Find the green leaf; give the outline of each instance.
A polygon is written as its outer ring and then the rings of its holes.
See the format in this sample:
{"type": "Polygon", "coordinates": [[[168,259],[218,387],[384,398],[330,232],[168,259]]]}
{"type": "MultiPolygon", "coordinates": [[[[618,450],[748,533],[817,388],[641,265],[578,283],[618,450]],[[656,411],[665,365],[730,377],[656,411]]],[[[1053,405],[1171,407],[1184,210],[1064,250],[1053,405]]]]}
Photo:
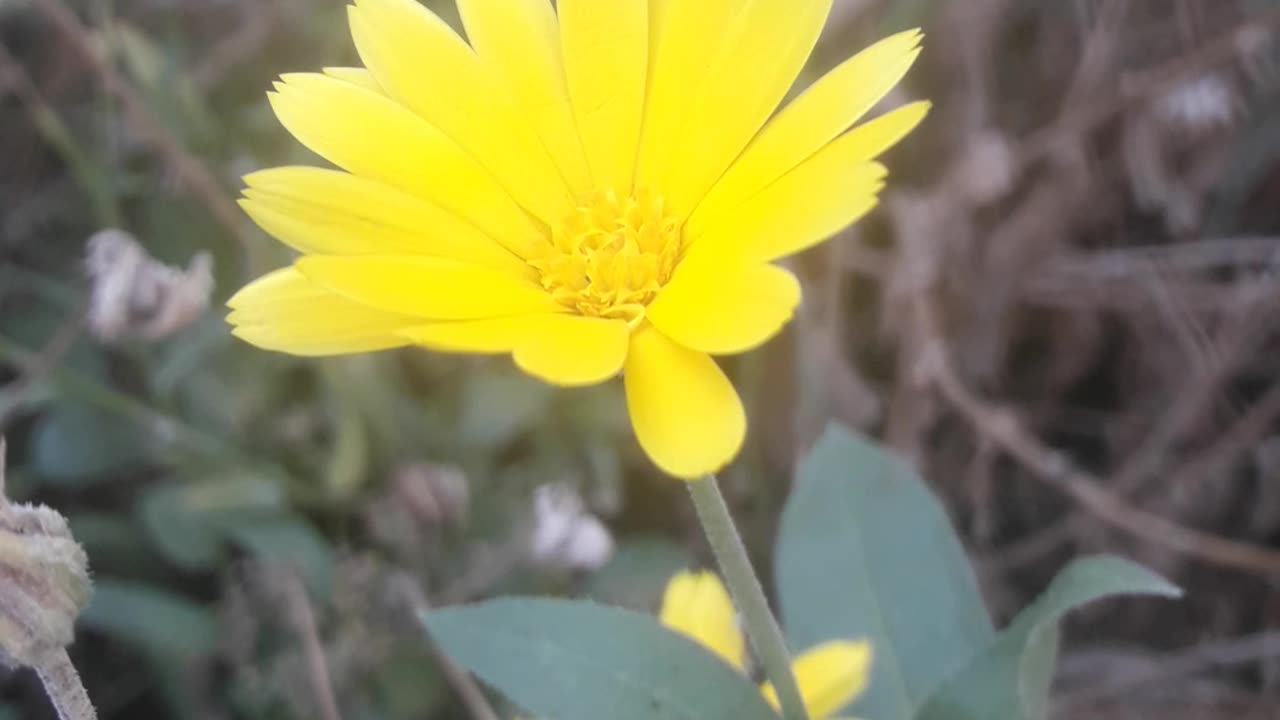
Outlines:
{"type": "Polygon", "coordinates": [[[658,606],[664,586],[674,574],[691,566],[693,559],[684,547],[661,538],[645,538],[623,541],[609,562],[588,580],[586,593],[591,599],[610,605],[627,607],[639,610],[658,606]]]}
{"type": "Polygon", "coordinates": [[[254,520],[226,525],[226,530],[235,542],[262,562],[285,569],[300,572],[312,591],[323,597],[327,597],[332,587],[335,563],[333,550],[323,535],[303,519],[289,516],[282,516],[266,520],[254,520]]]}
{"type": "Polygon", "coordinates": [[[460,428],[463,444],[470,449],[493,450],[502,447],[545,418],[553,397],[552,387],[506,367],[489,369],[469,375],[463,387],[460,428]]]}
{"type": "Polygon", "coordinates": [[[326,470],[326,487],[335,499],[348,499],[354,496],[369,477],[370,450],[368,434],[362,418],[359,414],[352,412],[343,412],[336,423],[336,436],[326,470]]]}
{"type": "Polygon", "coordinates": [[[146,452],[136,427],[116,416],[92,406],[71,401],[63,401],[40,417],[33,430],[30,449],[30,467],[42,478],[59,484],[74,485],[113,478],[113,473],[144,460],[146,452]]]}
{"type": "Polygon", "coordinates": [[[217,643],[217,625],[210,610],[177,596],[144,584],[106,579],[96,581],[92,601],[79,619],[85,626],[122,641],[139,646],[159,659],[187,660],[212,653],[217,643]]]}
{"type": "Polygon", "coordinates": [[[1012,720],[1038,720],[1045,717],[1057,653],[1059,620],[1071,610],[1103,598],[1119,595],[1148,595],[1178,597],[1180,590],[1142,567],[1116,557],[1095,557],[1077,560],[1057,576],[1047,591],[1027,609],[964,669],[949,680],[931,697],[918,716],[918,720],[988,720],[993,717],[1012,720]]]}
{"type": "Polygon", "coordinates": [[[650,616],[589,603],[539,599],[504,599],[465,607],[428,611],[422,618],[437,642],[457,661],[535,716],[567,720],[778,720],[757,689],[733,668],[691,640],[664,627],[650,616]]]}
{"type": "Polygon", "coordinates": [[[141,523],[161,553],[178,567],[188,570],[208,569],[219,560],[226,535],[219,522],[220,518],[242,518],[249,514],[278,509],[285,505],[282,481],[265,474],[247,473],[230,477],[218,476],[186,484],[170,483],[154,486],[143,495],[138,508],[141,523]]]}
{"type": "Polygon", "coordinates": [[[908,719],[936,686],[989,644],[994,633],[969,562],[940,504],[906,464],[866,440],[832,425],[800,466],[796,485],[783,514],[776,556],[776,574],[781,612],[791,646],[797,652],[831,639],[865,637],[874,644],[875,658],[870,686],[856,706],[859,715],[884,720],[908,719]]]}

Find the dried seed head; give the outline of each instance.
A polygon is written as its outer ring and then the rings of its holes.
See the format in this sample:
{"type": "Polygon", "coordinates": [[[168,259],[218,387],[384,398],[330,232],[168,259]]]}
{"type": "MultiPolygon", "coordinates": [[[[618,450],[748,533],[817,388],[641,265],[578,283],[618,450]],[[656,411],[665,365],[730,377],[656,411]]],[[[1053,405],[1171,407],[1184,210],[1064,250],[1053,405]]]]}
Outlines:
{"type": "Polygon", "coordinates": [[[207,309],[213,285],[211,256],[207,253],[196,254],[185,270],[166,265],[149,256],[144,248],[129,234],[118,230],[102,230],[88,240],[85,266],[92,283],[92,301],[88,315],[88,324],[95,336],[105,341],[133,338],[156,340],[172,334],[194,321],[207,309]]]}
{"type": "MultiPolygon", "coordinates": [[[[87,604],[91,594],[87,555],[73,538],[65,519],[49,507],[11,504],[0,493],[0,658],[10,664],[39,665],[50,652],[64,648],[72,642],[75,619],[87,604]]],[[[0,443],[0,489],[3,489],[3,445],[0,443]]]]}
{"type": "Polygon", "coordinates": [[[529,540],[529,549],[532,561],[540,567],[550,570],[591,571],[601,569],[612,557],[616,548],[613,538],[606,526],[588,510],[578,492],[566,484],[553,484],[540,487],[535,491],[533,513],[534,524],[529,540]]]}

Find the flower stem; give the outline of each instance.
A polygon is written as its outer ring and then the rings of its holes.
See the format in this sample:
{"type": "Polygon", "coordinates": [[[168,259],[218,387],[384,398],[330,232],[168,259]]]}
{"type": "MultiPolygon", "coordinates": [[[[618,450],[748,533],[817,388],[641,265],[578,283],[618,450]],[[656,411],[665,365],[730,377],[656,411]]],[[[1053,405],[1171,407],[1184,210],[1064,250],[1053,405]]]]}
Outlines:
{"type": "Polygon", "coordinates": [[[59,720],[96,720],[97,716],[77,672],[71,662],[65,649],[59,648],[49,652],[34,667],[55,709],[59,720]]]}
{"type": "Polygon", "coordinates": [[[753,570],[745,548],[714,476],[710,475],[688,484],[698,516],[734,601],[742,615],[747,634],[769,680],[776,691],[785,720],[809,720],[791,666],[791,658],[780,629],[770,610],[761,585],[753,570]]]}

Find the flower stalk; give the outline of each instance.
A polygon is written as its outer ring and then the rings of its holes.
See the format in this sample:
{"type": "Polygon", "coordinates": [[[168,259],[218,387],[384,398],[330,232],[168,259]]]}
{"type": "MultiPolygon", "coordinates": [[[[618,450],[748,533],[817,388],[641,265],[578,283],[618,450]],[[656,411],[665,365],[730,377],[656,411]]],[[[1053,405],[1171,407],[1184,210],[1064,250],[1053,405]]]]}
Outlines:
{"type": "Polygon", "coordinates": [[[791,668],[791,656],[779,627],[770,609],[762,587],[752,567],[745,548],[714,475],[709,475],[688,483],[697,514],[734,602],[741,613],[746,633],[767,677],[775,689],[785,720],[809,720],[800,692],[791,668]]]}

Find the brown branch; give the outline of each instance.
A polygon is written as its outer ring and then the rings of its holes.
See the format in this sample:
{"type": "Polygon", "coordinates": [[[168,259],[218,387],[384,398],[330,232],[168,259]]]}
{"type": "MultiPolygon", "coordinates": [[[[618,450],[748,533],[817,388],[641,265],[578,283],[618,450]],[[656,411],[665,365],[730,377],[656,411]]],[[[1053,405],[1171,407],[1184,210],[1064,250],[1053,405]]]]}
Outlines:
{"type": "Polygon", "coordinates": [[[1280,656],[1280,632],[1270,631],[1247,636],[1202,643],[1181,651],[1163,655],[1141,670],[1114,675],[1110,674],[1100,682],[1092,682],[1078,690],[1067,693],[1056,699],[1057,704],[1064,709],[1064,717],[1072,716],[1071,710],[1084,710],[1089,704],[1117,696],[1130,696],[1141,687],[1157,683],[1166,684],[1193,676],[1213,667],[1248,664],[1280,656]]]}
{"type": "Polygon", "coordinates": [[[244,245],[242,215],[229,195],[204,164],[191,155],[151,112],[137,92],[108,61],[99,56],[89,31],[72,12],[58,0],[35,0],[35,6],[50,22],[88,68],[92,70],[104,87],[119,101],[135,131],[166,161],[182,187],[203,205],[217,223],[244,245]]]}
{"type": "Polygon", "coordinates": [[[4,387],[7,397],[0,405],[0,433],[2,433],[27,401],[33,390],[56,368],[82,335],[84,329],[85,309],[81,303],[58,327],[45,345],[20,366],[18,377],[4,387]]]}
{"type": "Polygon", "coordinates": [[[918,319],[926,336],[932,339],[919,367],[917,378],[934,389],[970,422],[974,429],[1032,472],[1033,476],[1071,498],[1095,517],[1129,534],[1211,564],[1269,577],[1280,576],[1280,552],[1195,530],[1131,506],[1107,490],[1100,479],[1076,467],[1066,455],[1046,446],[1028,432],[1011,412],[986,402],[973,393],[956,374],[939,330],[936,311],[926,292],[921,292],[914,303],[918,319]]]}
{"type": "Polygon", "coordinates": [[[476,720],[499,720],[498,716],[473,677],[451,659],[435,642],[427,632],[420,618],[430,610],[430,605],[415,580],[407,575],[402,574],[392,578],[393,589],[403,600],[408,609],[414,614],[413,623],[423,630],[428,650],[436,661],[449,684],[459,696],[470,715],[476,720]]]}
{"type": "Polygon", "coordinates": [[[1131,107],[1143,104],[1172,90],[1180,84],[1212,67],[1228,62],[1244,51],[1259,47],[1269,34],[1280,25],[1280,10],[1273,10],[1219,35],[1194,52],[1151,69],[1130,73],[1125,77],[1122,89],[1112,97],[1100,102],[1077,104],[1065,113],[1052,125],[1035,132],[1021,143],[1018,155],[1024,168],[1050,155],[1064,139],[1074,139],[1096,128],[1117,114],[1131,107]]]}
{"type": "MultiPolygon", "coordinates": [[[[1106,485],[1116,497],[1129,497],[1139,493],[1148,480],[1165,469],[1165,462],[1191,425],[1218,399],[1222,382],[1237,365],[1238,361],[1257,340],[1257,330],[1270,316],[1270,298],[1274,293],[1273,283],[1265,283],[1248,289],[1239,320],[1221,331],[1213,344],[1219,351],[1196,376],[1183,383],[1186,392],[1177,394],[1175,401],[1106,485]]],[[[1085,526],[1088,519],[1073,515],[1043,528],[1031,536],[1003,549],[991,562],[990,568],[1005,570],[1034,562],[1071,539],[1085,526]]],[[[1275,407],[1280,398],[1269,395],[1244,415],[1225,437],[1236,435],[1254,436],[1263,433],[1280,408],[1275,407]]],[[[1183,467],[1167,485],[1174,488],[1208,470],[1198,461],[1183,467]]],[[[1237,446],[1237,441],[1223,448],[1216,446],[1218,454],[1237,446]]]]}
{"type": "Polygon", "coordinates": [[[342,720],[327,665],[325,653],[318,634],[316,618],[305,588],[297,573],[290,573],[284,582],[284,597],[289,617],[300,640],[306,661],[307,672],[322,720],[342,720]]]}

